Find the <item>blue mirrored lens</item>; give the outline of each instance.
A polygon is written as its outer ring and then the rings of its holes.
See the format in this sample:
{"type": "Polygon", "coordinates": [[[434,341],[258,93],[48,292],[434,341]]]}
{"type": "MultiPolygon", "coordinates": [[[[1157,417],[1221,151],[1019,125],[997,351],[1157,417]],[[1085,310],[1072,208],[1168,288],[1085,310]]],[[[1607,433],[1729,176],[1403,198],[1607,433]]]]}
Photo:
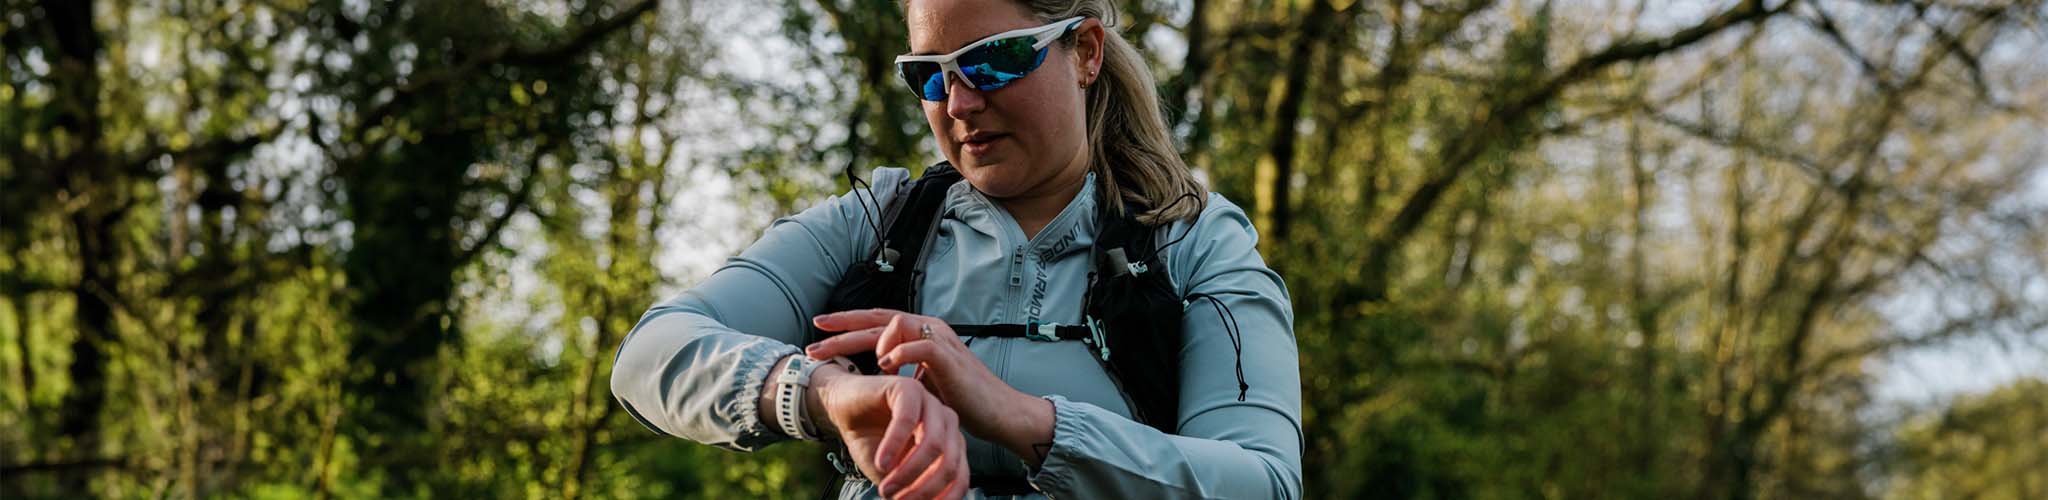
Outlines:
{"type": "MultiPolygon", "coordinates": [[[[999,89],[1027,75],[1041,65],[1050,50],[1032,47],[1035,38],[1026,36],[989,41],[964,53],[956,61],[966,79],[978,89],[984,91],[999,89]]],[[[947,77],[941,66],[934,62],[905,62],[898,64],[900,76],[919,98],[929,101],[941,101],[947,98],[947,77]]]]}
{"type": "Polygon", "coordinates": [[[987,42],[963,54],[958,61],[959,66],[970,82],[981,90],[995,90],[1027,75],[1041,64],[1049,50],[1031,47],[1035,39],[1031,37],[1016,37],[987,42]]]}
{"type": "Polygon", "coordinates": [[[899,75],[909,87],[920,99],[932,101],[939,101],[946,99],[946,83],[945,75],[938,63],[930,62],[904,62],[898,63],[899,75]]]}
{"type": "Polygon", "coordinates": [[[943,72],[939,72],[927,77],[922,88],[922,95],[925,100],[944,100],[946,97],[946,87],[945,76],[943,72]]]}

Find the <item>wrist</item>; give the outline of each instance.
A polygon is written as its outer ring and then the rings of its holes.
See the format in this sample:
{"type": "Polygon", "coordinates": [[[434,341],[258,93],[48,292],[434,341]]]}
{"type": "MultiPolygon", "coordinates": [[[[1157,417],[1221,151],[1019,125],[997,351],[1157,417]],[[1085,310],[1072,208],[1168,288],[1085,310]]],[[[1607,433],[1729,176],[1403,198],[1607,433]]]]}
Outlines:
{"type": "Polygon", "coordinates": [[[777,426],[785,436],[802,440],[818,440],[819,436],[807,420],[805,413],[807,390],[811,374],[823,364],[800,355],[784,356],[773,372],[772,385],[775,392],[774,412],[777,426]]]}
{"type": "Polygon", "coordinates": [[[842,365],[835,363],[829,363],[814,369],[804,399],[804,416],[823,440],[838,440],[839,432],[836,425],[830,417],[826,398],[830,397],[832,385],[853,374],[842,365]]]}
{"type": "Polygon", "coordinates": [[[757,417],[763,425],[781,434],[781,429],[775,416],[776,404],[777,385],[781,380],[781,369],[789,360],[791,356],[798,356],[802,354],[791,354],[778,357],[769,365],[768,374],[764,379],[756,400],[757,408],[757,417]]]}
{"type": "Polygon", "coordinates": [[[1012,389],[1004,407],[1008,410],[1002,413],[993,440],[1021,459],[1030,467],[1035,470],[1048,452],[1053,436],[1055,409],[1052,401],[1012,389]]]}

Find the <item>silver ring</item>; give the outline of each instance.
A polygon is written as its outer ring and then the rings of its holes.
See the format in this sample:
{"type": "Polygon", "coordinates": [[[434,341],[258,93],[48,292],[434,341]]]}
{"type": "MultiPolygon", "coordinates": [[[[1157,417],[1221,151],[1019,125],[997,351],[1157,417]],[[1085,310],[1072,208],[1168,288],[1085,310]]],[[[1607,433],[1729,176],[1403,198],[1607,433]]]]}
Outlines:
{"type": "Polygon", "coordinates": [[[921,326],[921,332],[922,338],[926,340],[930,340],[933,334],[931,329],[930,324],[925,324],[921,326]]]}

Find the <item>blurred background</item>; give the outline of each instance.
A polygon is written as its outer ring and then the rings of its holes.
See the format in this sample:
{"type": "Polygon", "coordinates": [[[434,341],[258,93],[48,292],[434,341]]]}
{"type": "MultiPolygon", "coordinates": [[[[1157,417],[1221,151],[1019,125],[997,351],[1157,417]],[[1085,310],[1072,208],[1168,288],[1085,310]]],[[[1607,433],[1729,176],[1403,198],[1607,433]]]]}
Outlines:
{"type": "MultiPolygon", "coordinates": [[[[1283,0],[1124,0],[1117,26],[1147,54],[1184,155],[1212,187],[1255,213],[1262,252],[1292,290],[1305,393],[1306,491],[1311,498],[2048,498],[2048,49],[2048,9],[2040,0],[1283,0]]],[[[793,443],[746,455],[656,436],[632,422],[607,394],[611,354],[644,309],[700,280],[777,218],[844,190],[842,168],[920,167],[942,159],[890,60],[908,47],[895,0],[668,1],[0,0],[0,473],[0,497],[472,498],[813,497],[827,470],[815,446],[793,443]]]]}

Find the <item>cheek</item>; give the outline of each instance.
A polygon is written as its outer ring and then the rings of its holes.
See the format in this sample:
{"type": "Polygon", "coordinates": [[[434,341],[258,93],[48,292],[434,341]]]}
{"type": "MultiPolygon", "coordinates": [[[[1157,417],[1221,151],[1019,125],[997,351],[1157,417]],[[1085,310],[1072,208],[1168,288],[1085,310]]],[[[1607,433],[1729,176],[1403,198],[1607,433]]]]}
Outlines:
{"type": "Polygon", "coordinates": [[[1064,148],[1076,147],[1074,143],[1085,140],[1085,126],[1082,117],[1080,97],[1054,85],[1058,80],[1048,78],[1040,84],[1028,88],[1029,92],[1019,92],[1006,102],[1003,110],[1006,121],[1020,131],[1019,137],[1031,145],[1030,151],[1033,156],[1059,156],[1049,153],[1064,148]]]}
{"type": "Polygon", "coordinates": [[[952,142],[951,136],[948,132],[953,126],[951,117],[946,113],[943,102],[935,103],[926,101],[921,105],[931,132],[940,145],[950,147],[952,142]]]}

